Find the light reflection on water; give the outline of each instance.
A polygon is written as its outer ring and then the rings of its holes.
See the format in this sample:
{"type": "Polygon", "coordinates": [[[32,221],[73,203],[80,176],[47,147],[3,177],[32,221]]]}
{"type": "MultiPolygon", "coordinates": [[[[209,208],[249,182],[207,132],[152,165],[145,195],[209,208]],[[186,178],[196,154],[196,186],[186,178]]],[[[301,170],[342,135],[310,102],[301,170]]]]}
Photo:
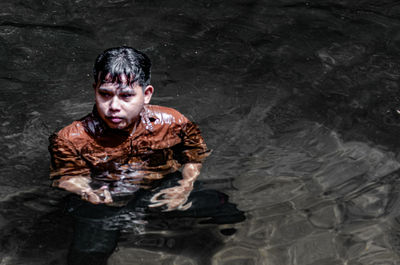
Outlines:
{"type": "Polygon", "coordinates": [[[62,214],[60,208],[66,193],[49,188],[48,171],[47,137],[53,131],[86,114],[92,109],[91,69],[95,56],[105,48],[125,44],[144,50],[153,60],[153,83],[157,91],[152,103],[174,107],[198,123],[213,153],[204,166],[200,179],[206,188],[217,190],[230,196],[229,200],[245,213],[247,220],[230,225],[198,224],[200,220],[183,217],[156,222],[144,234],[140,224],[137,233],[125,233],[121,239],[119,249],[111,258],[110,264],[131,264],[133,259],[138,264],[300,264],[399,264],[399,165],[398,116],[399,42],[397,18],[399,11],[397,1],[318,1],[300,2],[295,0],[265,1],[146,1],[30,1],[20,2],[7,1],[0,4],[2,8],[0,32],[1,84],[0,93],[0,161],[2,168],[0,183],[1,264],[62,264],[71,238],[71,221],[62,214]]]}

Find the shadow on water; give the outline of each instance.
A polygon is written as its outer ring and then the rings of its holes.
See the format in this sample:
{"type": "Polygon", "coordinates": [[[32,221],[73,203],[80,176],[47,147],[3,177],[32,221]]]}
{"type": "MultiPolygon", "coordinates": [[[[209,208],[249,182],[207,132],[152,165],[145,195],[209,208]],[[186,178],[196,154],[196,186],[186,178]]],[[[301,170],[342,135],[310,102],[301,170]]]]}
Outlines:
{"type": "Polygon", "coordinates": [[[67,250],[75,238],[79,238],[79,249],[83,251],[87,248],[91,248],[93,244],[109,244],[110,237],[117,237],[118,246],[108,264],[128,264],[134,260],[141,259],[141,262],[153,262],[155,257],[158,261],[172,262],[178,258],[190,260],[196,264],[211,264],[211,258],[223,245],[226,238],[232,236],[236,231],[233,225],[242,222],[245,218],[243,212],[239,211],[234,204],[230,203],[227,195],[218,191],[206,188],[210,184],[198,182],[190,198],[193,203],[192,207],[186,211],[161,212],[156,210],[152,212],[136,206],[131,209],[114,212],[109,216],[96,207],[96,213],[90,213],[92,207],[74,196],[69,195],[62,197],[51,190],[47,190],[48,194],[38,195],[46,190],[37,190],[14,197],[12,201],[2,203],[2,208],[9,218],[16,220],[2,228],[1,241],[2,250],[9,254],[1,260],[5,264],[66,264],[67,256],[67,250]],[[122,249],[125,255],[118,256],[122,249]],[[102,232],[102,227],[106,227],[106,233],[102,232]],[[83,225],[78,222],[89,222],[83,225]],[[93,215],[102,217],[97,219],[93,215]],[[74,221],[77,216],[79,221],[74,221]]]}

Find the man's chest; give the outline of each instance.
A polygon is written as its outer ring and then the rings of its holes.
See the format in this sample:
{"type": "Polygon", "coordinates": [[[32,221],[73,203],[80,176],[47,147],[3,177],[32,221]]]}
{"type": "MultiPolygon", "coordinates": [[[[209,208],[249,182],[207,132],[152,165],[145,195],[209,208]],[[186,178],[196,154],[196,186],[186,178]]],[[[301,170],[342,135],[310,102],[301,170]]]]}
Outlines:
{"type": "Polygon", "coordinates": [[[179,137],[172,135],[161,137],[157,137],[151,136],[147,137],[129,138],[122,142],[117,144],[109,142],[89,141],[83,145],[80,151],[80,155],[91,168],[110,170],[119,168],[124,165],[141,168],[156,167],[164,165],[175,159],[178,155],[182,141],[179,137]]]}

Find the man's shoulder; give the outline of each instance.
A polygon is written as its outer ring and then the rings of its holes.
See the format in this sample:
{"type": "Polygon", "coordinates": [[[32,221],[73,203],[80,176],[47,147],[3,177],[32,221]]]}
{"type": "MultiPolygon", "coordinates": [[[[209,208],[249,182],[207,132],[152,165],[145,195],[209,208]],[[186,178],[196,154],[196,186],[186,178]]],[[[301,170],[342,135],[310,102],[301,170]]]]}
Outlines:
{"type": "Polygon", "coordinates": [[[88,138],[88,135],[83,124],[81,120],[77,120],[66,126],[54,134],[59,138],[61,138],[68,141],[73,142],[79,139],[80,140],[83,138],[88,138]]]}
{"type": "Polygon", "coordinates": [[[168,107],[156,105],[146,105],[145,108],[147,114],[150,119],[155,119],[156,123],[163,124],[183,124],[188,122],[189,120],[181,113],[178,110],[168,107]]]}

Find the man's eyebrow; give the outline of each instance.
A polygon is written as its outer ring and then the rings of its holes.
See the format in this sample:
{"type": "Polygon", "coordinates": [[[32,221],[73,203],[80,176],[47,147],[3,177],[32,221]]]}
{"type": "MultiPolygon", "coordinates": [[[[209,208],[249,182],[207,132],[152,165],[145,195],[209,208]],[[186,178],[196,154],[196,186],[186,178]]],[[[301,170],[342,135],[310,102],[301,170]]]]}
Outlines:
{"type": "Polygon", "coordinates": [[[104,91],[108,92],[112,92],[113,90],[113,89],[105,87],[100,86],[98,89],[104,91]]]}
{"type": "Polygon", "coordinates": [[[134,89],[132,89],[132,88],[127,86],[127,87],[122,88],[118,91],[121,93],[134,93],[134,89]]]}

